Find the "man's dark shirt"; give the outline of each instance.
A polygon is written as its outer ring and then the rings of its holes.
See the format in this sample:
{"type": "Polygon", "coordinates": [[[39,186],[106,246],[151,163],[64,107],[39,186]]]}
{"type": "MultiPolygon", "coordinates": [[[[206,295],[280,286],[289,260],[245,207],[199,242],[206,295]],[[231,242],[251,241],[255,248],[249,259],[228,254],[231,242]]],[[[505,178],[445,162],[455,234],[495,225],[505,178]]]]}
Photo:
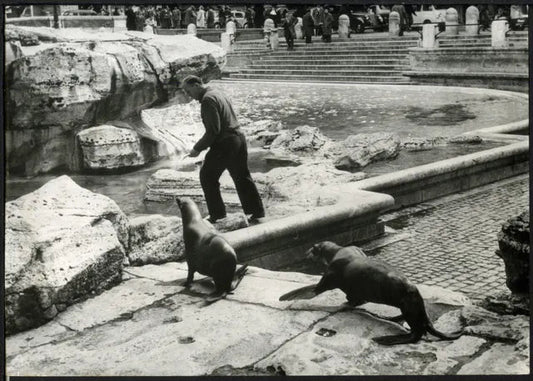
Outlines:
{"type": "Polygon", "coordinates": [[[230,101],[227,96],[218,90],[206,87],[201,99],[200,98],[201,108],[201,116],[206,132],[193,148],[199,152],[211,146],[219,138],[228,132],[239,128],[239,124],[237,118],[230,101]]]}

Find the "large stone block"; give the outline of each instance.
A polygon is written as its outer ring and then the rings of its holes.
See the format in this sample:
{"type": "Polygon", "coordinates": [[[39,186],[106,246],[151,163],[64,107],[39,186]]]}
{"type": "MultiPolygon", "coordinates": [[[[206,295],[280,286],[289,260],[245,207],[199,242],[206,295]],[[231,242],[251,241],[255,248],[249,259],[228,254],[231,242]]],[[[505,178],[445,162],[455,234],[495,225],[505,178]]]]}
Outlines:
{"type": "Polygon", "coordinates": [[[39,189],[6,204],[5,258],[6,268],[6,332],[11,333],[40,325],[52,318],[67,306],[120,282],[123,262],[128,241],[127,219],[115,202],[105,196],[93,193],[79,186],[66,176],[62,176],[47,183],[39,189]]]}
{"type": "Polygon", "coordinates": [[[77,169],[73,143],[75,134],[87,127],[133,116],[156,102],[165,100],[176,93],[181,79],[190,74],[198,75],[206,81],[221,76],[221,67],[225,65],[225,52],[219,47],[190,35],[160,36],[136,32],[118,33],[90,33],[80,30],[46,32],[47,28],[31,28],[40,30],[36,35],[42,43],[36,49],[28,50],[22,49],[23,57],[18,57],[11,49],[9,58],[13,60],[6,69],[7,96],[6,133],[13,135],[6,146],[7,162],[11,172],[31,175],[48,171],[62,166],[77,169]],[[45,156],[40,148],[59,136],[66,142],[65,155],[56,155],[43,167],[39,164],[45,156]]]}

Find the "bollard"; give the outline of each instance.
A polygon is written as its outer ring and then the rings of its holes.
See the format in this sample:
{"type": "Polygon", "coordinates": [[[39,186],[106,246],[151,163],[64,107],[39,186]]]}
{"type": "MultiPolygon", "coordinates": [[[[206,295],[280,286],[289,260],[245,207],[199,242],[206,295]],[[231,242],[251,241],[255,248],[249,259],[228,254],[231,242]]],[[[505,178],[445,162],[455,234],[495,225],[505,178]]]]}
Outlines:
{"type": "Polygon", "coordinates": [[[400,32],[400,16],[398,12],[392,11],[389,15],[389,35],[392,36],[399,36],[400,32]]]}
{"type": "Polygon", "coordinates": [[[279,47],[279,37],[278,32],[276,28],[275,28],[271,30],[273,31],[272,32],[270,36],[270,42],[272,50],[277,50],[279,47]]]}
{"type": "Polygon", "coordinates": [[[187,26],[187,34],[192,34],[196,36],[197,32],[197,29],[195,24],[192,23],[187,26]]]}
{"type": "Polygon", "coordinates": [[[301,17],[298,17],[297,19],[298,21],[296,25],[295,26],[296,39],[303,39],[303,22],[301,17]]]}
{"type": "Polygon", "coordinates": [[[348,39],[350,35],[350,20],[348,16],[344,14],[343,14],[339,16],[338,23],[338,35],[339,39],[348,39]]]}
{"type": "Polygon", "coordinates": [[[499,48],[505,47],[509,46],[506,38],[506,33],[509,27],[508,21],[504,19],[494,20],[491,25],[491,46],[499,48]]]}
{"type": "Polygon", "coordinates": [[[458,35],[459,27],[458,22],[459,24],[459,19],[457,10],[455,8],[451,7],[446,10],[445,20],[446,24],[446,35],[458,35]]]}
{"type": "Polygon", "coordinates": [[[231,42],[231,37],[227,32],[223,32],[222,34],[221,32],[221,46],[224,50],[227,53],[233,51],[233,46],[231,42]]]}
{"type": "Polygon", "coordinates": [[[471,5],[466,9],[465,18],[465,31],[466,35],[475,35],[479,34],[479,11],[477,7],[473,5],[471,5]]]}
{"type": "Polygon", "coordinates": [[[436,44],[435,33],[436,28],[434,24],[423,24],[422,33],[422,48],[427,49],[432,49],[436,48],[436,44]]]}
{"type": "Polygon", "coordinates": [[[154,34],[154,27],[151,25],[145,25],[143,29],[144,34],[145,33],[154,34]]]}

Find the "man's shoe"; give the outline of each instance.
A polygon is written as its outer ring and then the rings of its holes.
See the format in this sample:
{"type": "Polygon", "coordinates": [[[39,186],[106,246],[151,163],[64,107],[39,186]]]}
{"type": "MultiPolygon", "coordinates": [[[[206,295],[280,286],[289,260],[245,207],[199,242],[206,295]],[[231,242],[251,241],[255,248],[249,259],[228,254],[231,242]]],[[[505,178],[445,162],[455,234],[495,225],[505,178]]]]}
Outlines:
{"type": "Polygon", "coordinates": [[[219,220],[226,218],[226,216],[223,216],[215,218],[210,216],[208,216],[205,218],[204,219],[213,224],[214,223],[219,220]]]}

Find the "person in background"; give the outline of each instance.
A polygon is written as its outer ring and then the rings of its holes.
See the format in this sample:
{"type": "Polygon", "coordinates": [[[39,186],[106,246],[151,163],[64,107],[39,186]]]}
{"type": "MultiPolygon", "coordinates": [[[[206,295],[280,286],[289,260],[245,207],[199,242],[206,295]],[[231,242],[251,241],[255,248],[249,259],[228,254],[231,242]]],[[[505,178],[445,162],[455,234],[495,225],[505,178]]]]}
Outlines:
{"type": "Polygon", "coordinates": [[[139,31],[144,31],[145,17],[144,13],[145,13],[144,7],[140,6],[135,15],[135,20],[136,30],[139,31]]]}
{"type": "Polygon", "coordinates": [[[207,28],[214,28],[215,24],[215,11],[212,6],[210,6],[208,7],[207,16],[207,28]]]}
{"type": "Polygon", "coordinates": [[[324,12],[322,28],[322,39],[326,42],[331,42],[332,28],[334,19],[328,8],[324,8],[324,12]]]}
{"type": "Polygon", "coordinates": [[[220,28],[224,28],[226,23],[226,16],[225,7],[223,6],[219,6],[219,20],[220,28]]]}
{"type": "Polygon", "coordinates": [[[407,4],[405,6],[404,5],[407,16],[407,30],[411,30],[413,22],[413,16],[416,16],[416,6],[411,4],[407,4]]]}
{"type": "Polygon", "coordinates": [[[172,16],[168,6],[164,6],[161,12],[161,27],[164,29],[170,29],[171,25],[171,16],[172,16]]]}
{"type": "Polygon", "coordinates": [[[255,13],[254,9],[250,6],[246,6],[245,14],[246,22],[248,28],[252,28],[254,27],[255,13]]]}
{"type": "Polygon", "coordinates": [[[195,7],[191,5],[186,9],[185,14],[184,20],[185,28],[186,28],[191,24],[195,24],[196,26],[196,11],[195,7]]]}
{"type": "Polygon", "coordinates": [[[126,15],[126,24],[127,30],[136,30],[136,15],[132,7],[130,6],[128,6],[125,13],[126,15]]]}
{"type": "Polygon", "coordinates": [[[487,5],[483,4],[478,6],[479,12],[479,30],[481,31],[485,31],[490,29],[491,19],[489,14],[487,5]]]}
{"type": "Polygon", "coordinates": [[[180,7],[175,6],[172,10],[172,17],[171,15],[172,27],[174,29],[179,29],[181,26],[181,12],[179,8],[180,7]]]}
{"type": "Polygon", "coordinates": [[[206,26],[206,13],[203,6],[199,6],[199,7],[196,18],[198,28],[205,28],[206,26]]]}
{"type": "Polygon", "coordinates": [[[294,50],[294,40],[296,36],[295,26],[297,22],[297,18],[292,13],[286,12],[285,18],[282,22],[281,26],[283,27],[284,31],[284,36],[286,40],[287,44],[287,50],[294,50]]]}
{"type": "Polygon", "coordinates": [[[208,220],[212,223],[226,217],[226,209],[221,196],[219,179],[224,171],[228,170],[234,182],[244,213],[250,215],[250,222],[259,222],[265,215],[263,204],[259,193],[248,168],[248,156],[246,139],[239,127],[239,123],[230,100],[222,91],[203,85],[201,78],[194,76],[188,76],[184,79],[181,87],[186,94],[201,103],[201,116],[206,132],[194,146],[189,153],[189,157],[197,157],[201,151],[209,148],[200,171],[200,182],[204,193],[209,214],[208,220]]]}
{"type": "Polygon", "coordinates": [[[303,34],[304,34],[306,44],[312,43],[312,37],[314,29],[314,25],[312,16],[311,15],[311,10],[309,9],[308,8],[302,19],[303,34]]]}

